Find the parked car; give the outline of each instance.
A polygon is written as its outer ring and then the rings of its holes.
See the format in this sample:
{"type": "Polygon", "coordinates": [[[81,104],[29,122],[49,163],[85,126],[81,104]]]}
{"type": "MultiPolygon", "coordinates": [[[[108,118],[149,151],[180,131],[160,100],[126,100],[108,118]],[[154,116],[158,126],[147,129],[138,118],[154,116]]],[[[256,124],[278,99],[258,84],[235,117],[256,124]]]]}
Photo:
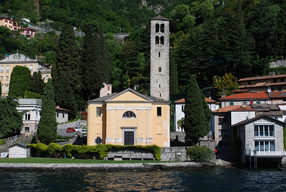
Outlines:
{"type": "Polygon", "coordinates": [[[77,131],[73,128],[71,127],[70,127],[66,129],[68,130],[65,132],[70,133],[77,131]]]}
{"type": "Polygon", "coordinates": [[[87,129],[82,129],[82,134],[87,134],[87,129]]]}
{"type": "Polygon", "coordinates": [[[75,128],[74,126],[75,131],[78,132],[82,132],[82,130],[80,126],[76,126],[75,128]]]}

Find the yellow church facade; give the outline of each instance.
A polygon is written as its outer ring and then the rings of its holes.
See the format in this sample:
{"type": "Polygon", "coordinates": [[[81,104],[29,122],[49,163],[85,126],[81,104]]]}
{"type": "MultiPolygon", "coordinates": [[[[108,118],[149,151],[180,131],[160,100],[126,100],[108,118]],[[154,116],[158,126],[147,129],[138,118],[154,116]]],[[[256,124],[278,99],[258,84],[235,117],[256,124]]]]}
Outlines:
{"type": "Polygon", "coordinates": [[[92,100],[88,101],[87,144],[90,146],[96,145],[101,143],[105,144],[124,145],[157,145],[161,147],[170,147],[170,102],[157,98],[141,94],[132,89],[129,88],[119,93],[115,93],[92,100]]]}

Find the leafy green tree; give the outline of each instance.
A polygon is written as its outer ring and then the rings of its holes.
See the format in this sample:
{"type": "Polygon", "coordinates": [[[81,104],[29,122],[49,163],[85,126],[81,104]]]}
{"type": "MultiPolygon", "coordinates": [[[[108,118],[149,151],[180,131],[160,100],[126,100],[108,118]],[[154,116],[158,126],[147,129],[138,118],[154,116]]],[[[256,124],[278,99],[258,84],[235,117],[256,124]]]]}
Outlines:
{"type": "Polygon", "coordinates": [[[230,73],[225,73],[225,75],[221,77],[217,76],[216,75],[213,79],[213,87],[216,88],[218,97],[219,96],[223,96],[221,95],[227,96],[231,95],[231,91],[236,90],[238,89],[239,85],[237,81],[237,78],[230,73]]]}
{"type": "Polygon", "coordinates": [[[50,79],[48,81],[44,92],[44,96],[42,102],[41,117],[40,121],[38,125],[37,135],[40,141],[45,144],[56,142],[57,138],[57,131],[56,112],[56,104],[54,100],[54,95],[52,83],[50,79]]]}
{"type": "Polygon", "coordinates": [[[187,87],[186,91],[185,100],[185,107],[184,114],[185,112],[184,126],[185,124],[184,129],[186,133],[186,137],[194,144],[196,144],[197,143],[199,138],[204,136],[208,133],[210,129],[208,125],[209,121],[206,117],[202,99],[201,92],[195,79],[193,76],[190,76],[187,87]]]}
{"type": "Polygon", "coordinates": [[[0,53],[3,54],[11,52],[13,52],[15,48],[16,50],[16,44],[15,46],[14,39],[12,38],[12,34],[11,31],[8,27],[4,26],[0,26],[0,53]]]}
{"type": "MultiPolygon", "coordinates": [[[[269,51],[269,43],[270,37],[274,35],[277,30],[278,25],[277,21],[279,13],[281,8],[278,4],[274,4],[269,0],[262,0],[261,3],[257,4],[254,8],[247,16],[247,27],[253,36],[255,40],[255,51],[259,54],[260,58],[265,58],[267,55],[269,51]]],[[[275,46],[274,43],[273,46],[275,46]]]]}
{"type": "Polygon", "coordinates": [[[30,85],[28,90],[35,93],[42,95],[43,95],[45,86],[44,79],[42,77],[41,71],[36,72],[36,70],[33,74],[30,85]]]}
{"type": "Polygon", "coordinates": [[[194,26],[195,24],[195,22],[196,18],[189,15],[188,15],[184,17],[183,20],[183,24],[185,28],[190,28],[194,26]]]}
{"type": "Polygon", "coordinates": [[[214,9],[213,4],[210,0],[206,0],[202,2],[199,7],[199,12],[200,16],[201,16],[205,19],[210,18],[212,16],[214,9]]]}
{"type": "Polygon", "coordinates": [[[180,19],[181,20],[187,15],[189,14],[189,6],[187,5],[181,4],[183,5],[179,5],[175,7],[175,12],[176,18],[180,19]]]}
{"type": "Polygon", "coordinates": [[[7,137],[19,134],[21,130],[23,125],[22,120],[23,116],[23,112],[18,112],[16,108],[18,105],[18,103],[12,98],[10,97],[6,97],[8,98],[0,98],[0,138],[7,138],[7,137]]]}
{"type": "Polygon", "coordinates": [[[26,67],[22,66],[15,66],[12,71],[11,76],[10,82],[9,91],[8,95],[11,97],[24,97],[24,94],[28,89],[30,85],[31,78],[31,74],[30,70],[26,67]]]}

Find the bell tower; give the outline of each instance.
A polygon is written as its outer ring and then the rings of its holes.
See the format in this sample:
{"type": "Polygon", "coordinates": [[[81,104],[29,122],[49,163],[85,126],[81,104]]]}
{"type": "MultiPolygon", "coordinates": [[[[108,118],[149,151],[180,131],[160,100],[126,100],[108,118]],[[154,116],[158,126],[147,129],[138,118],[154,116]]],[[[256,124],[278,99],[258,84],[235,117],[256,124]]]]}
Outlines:
{"type": "Polygon", "coordinates": [[[169,19],[163,17],[159,15],[159,16],[150,19],[150,76],[150,95],[168,101],[170,100],[170,92],[169,61],[169,19]]]}

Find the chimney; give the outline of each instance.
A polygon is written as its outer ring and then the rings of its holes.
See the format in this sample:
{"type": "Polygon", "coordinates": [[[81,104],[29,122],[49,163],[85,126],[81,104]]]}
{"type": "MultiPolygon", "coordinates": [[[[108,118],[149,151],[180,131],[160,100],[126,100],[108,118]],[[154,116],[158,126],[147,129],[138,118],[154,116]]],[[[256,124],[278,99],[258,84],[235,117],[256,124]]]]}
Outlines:
{"type": "Polygon", "coordinates": [[[58,106],[57,104],[56,108],[60,108],[59,104],[58,106]]]}

